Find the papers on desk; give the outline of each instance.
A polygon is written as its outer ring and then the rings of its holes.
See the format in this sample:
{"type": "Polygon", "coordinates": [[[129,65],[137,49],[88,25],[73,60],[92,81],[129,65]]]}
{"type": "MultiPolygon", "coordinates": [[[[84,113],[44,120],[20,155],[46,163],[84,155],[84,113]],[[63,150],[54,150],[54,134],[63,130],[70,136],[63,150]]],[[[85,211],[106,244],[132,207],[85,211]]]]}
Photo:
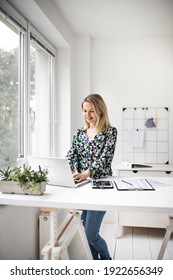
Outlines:
{"type": "Polygon", "coordinates": [[[170,186],[170,184],[161,182],[162,181],[157,181],[153,179],[150,178],[149,180],[149,178],[147,179],[150,184],[156,189],[157,188],[166,187],[170,186]]]}
{"type": "Polygon", "coordinates": [[[143,190],[141,191],[150,190],[155,190],[154,186],[151,184],[150,179],[140,178],[127,178],[123,179],[114,179],[115,187],[116,185],[117,190],[122,191],[129,190],[133,191],[136,190],[138,191],[143,190]]]}

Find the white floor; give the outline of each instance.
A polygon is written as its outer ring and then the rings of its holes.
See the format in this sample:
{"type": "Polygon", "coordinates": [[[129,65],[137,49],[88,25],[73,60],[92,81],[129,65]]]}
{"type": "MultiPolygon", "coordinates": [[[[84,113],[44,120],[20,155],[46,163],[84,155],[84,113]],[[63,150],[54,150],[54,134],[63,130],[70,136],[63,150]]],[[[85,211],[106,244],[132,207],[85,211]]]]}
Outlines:
{"type": "MultiPolygon", "coordinates": [[[[121,232],[122,234],[120,238],[115,238],[115,225],[112,223],[103,223],[101,230],[101,236],[106,240],[109,250],[112,259],[119,260],[156,260],[162,243],[165,232],[165,229],[148,228],[136,227],[124,227],[121,232]]],[[[86,258],[85,253],[81,244],[79,244],[79,239],[77,234],[74,239],[71,243],[69,247],[69,253],[70,259],[74,259],[85,260],[86,258]]],[[[173,233],[166,249],[163,260],[173,260],[173,233]]]]}
{"type": "MultiPolygon", "coordinates": [[[[112,259],[123,260],[153,260],[157,259],[158,254],[162,243],[165,232],[165,229],[148,228],[136,227],[124,227],[122,232],[122,236],[118,238],[115,238],[114,229],[114,225],[111,223],[105,223],[102,229],[102,235],[107,242],[108,246],[112,259]]],[[[170,239],[166,250],[163,259],[168,260],[173,260],[173,236],[172,234],[170,239]]]]}

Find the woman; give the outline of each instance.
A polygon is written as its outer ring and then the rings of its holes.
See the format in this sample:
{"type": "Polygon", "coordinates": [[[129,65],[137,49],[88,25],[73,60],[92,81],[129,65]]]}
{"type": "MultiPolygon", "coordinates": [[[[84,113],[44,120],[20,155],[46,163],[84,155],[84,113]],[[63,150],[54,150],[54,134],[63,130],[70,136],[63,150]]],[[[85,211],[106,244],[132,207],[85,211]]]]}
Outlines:
{"type": "MultiPolygon", "coordinates": [[[[73,137],[71,148],[68,152],[67,159],[68,157],[74,180],[79,182],[88,178],[97,179],[103,178],[112,175],[111,163],[112,163],[114,153],[117,137],[117,129],[111,126],[109,120],[106,105],[102,97],[98,94],[91,94],[86,97],[82,103],[82,110],[85,127],[76,131],[73,137]]],[[[111,258],[105,241],[99,234],[100,227],[106,211],[96,211],[84,210],[82,214],[82,218],[86,234],[93,258],[94,260],[102,259],[106,260],[111,258]]]]}

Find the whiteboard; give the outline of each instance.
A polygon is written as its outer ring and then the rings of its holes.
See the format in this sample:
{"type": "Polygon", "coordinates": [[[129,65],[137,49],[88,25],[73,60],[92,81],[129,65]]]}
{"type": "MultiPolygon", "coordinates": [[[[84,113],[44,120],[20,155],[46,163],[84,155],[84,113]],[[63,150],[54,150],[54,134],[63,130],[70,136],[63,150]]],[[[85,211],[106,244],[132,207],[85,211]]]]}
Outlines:
{"type": "Polygon", "coordinates": [[[169,112],[168,107],[138,107],[130,108],[122,108],[123,142],[123,160],[126,161],[138,163],[162,164],[169,163],[169,135],[168,114],[169,112]]]}

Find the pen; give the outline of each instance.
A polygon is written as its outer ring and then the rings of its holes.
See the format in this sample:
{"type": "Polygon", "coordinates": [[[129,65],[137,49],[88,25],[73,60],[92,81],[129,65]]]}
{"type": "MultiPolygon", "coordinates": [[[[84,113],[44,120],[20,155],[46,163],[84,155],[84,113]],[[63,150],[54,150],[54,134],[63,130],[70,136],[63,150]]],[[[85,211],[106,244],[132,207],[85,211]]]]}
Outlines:
{"type": "Polygon", "coordinates": [[[123,182],[132,186],[133,186],[133,184],[124,180],[120,180],[123,182]]]}
{"type": "Polygon", "coordinates": [[[154,188],[153,187],[150,182],[146,179],[145,180],[150,186],[150,187],[154,188]]]}

